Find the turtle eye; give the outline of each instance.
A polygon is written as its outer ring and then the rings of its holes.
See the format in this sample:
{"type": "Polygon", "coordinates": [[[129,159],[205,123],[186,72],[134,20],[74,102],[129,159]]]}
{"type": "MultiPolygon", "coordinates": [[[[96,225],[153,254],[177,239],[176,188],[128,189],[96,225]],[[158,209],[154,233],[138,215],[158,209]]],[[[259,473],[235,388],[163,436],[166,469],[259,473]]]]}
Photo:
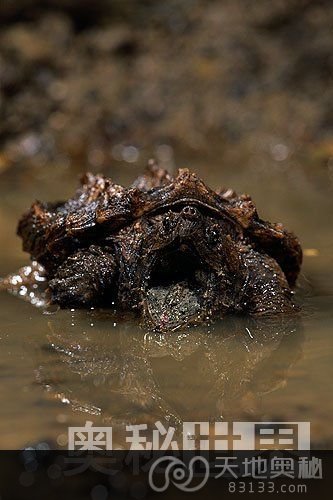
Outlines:
{"type": "Polygon", "coordinates": [[[206,233],[209,244],[214,245],[215,245],[218,243],[219,239],[219,233],[217,229],[218,228],[207,228],[206,231],[206,233]]]}
{"type": "Polygon", "coordinates": [[[171,228],[171,221],[169,217],[165,217],[162,222],[163,228],[167,231],[169,231],[171,228]]]}

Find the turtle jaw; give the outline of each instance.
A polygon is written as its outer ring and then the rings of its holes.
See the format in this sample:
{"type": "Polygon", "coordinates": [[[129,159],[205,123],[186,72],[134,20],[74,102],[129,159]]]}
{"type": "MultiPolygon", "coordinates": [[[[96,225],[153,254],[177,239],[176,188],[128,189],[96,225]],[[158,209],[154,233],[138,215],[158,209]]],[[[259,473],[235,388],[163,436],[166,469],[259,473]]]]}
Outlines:
{"type": "Polygon", "coordinates": [[[187,242],[178,241],[170,247],[164,249],[156,256],[149,279],[144,304],[144,313],[147,323],[156,330],[163,331],[171,331],[202,322],[208,314],[205,298],[207,294],[208,284],[208,265],[202,261],[192,245],[187,242]]]}

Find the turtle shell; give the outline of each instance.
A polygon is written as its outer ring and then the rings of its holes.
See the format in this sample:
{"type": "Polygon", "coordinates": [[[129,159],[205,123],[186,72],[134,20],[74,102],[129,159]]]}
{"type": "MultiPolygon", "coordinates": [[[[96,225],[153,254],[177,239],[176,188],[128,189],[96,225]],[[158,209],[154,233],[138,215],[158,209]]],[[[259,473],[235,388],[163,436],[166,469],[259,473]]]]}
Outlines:
{"type": "Polygon", "coordinates": [[[291,286],[295,284],[302,263],[302,252],[300,244],[295,235],[287,230],[280,224],[272,224],[259,218],[254,203],[248,195],[237,195],[232,189],[212,190],[194,173],[187,169],[180,169],[175,177],[158,167],[155,162],[150,162],[145,173],[141,176],[128,188],[115,184],[111,179],[101,175],[85,174],[81,179],[81,185],[72,198],[65,202],[51,203],[35,202],[19,221],[17,232],[23,241],[23,249],[30,253],[31,257],[43,266],[49,275],[69,256],[78,250],[93,244],[102,244],[103,240],[142,217],[148,217],[171,209],[177,210],[185,206],[192,205],[216,218],[226,219],[237,228],[239,236],[256,248],[274,258],[281,268],[291,286]]]}

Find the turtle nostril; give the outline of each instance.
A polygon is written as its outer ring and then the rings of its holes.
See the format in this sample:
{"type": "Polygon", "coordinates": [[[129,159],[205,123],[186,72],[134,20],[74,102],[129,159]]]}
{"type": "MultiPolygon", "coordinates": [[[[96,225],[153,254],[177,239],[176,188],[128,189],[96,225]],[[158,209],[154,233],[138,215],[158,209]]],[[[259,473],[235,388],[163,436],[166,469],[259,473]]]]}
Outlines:
{"type": "Polygon", "coordinates": [[[187,218],[193,218],[197,216],[197,211],[195,207],[189,206],[185,206],[182,210],[182,215],[186,217],[187,218]]]}

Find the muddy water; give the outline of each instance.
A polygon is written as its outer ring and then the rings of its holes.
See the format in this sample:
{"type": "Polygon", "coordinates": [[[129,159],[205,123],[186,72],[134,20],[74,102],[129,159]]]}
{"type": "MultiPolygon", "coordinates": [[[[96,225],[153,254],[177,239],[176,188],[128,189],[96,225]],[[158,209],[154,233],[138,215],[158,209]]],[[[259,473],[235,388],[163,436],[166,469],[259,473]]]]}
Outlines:
{"type": "MultiPolygon", "coordinates": [[[[262,217],[283,223],[298,234],[305,250],[304,264],[297,291],[297,299],[303,308],[299,317],[258,320],[247,318],[229,318],[213,325],[162,336],[141,329],[133,319],[118,317],[114,311],[41,311],[16,297],[0,292],[0,447],[9,449],[46,442],[51,446],[66,446],[68,426],[83,425],[87,419],[99,425],[111,425],[114,430],[114,445],[127,447],[124,432],[126,424],[147,423],[151,429],[157,420],[180,429],[182,421],[250,420],[311,421],[312,447],[333,448],[331,427],[333,408],[332,395],[333,315],[332,310],[333,280],[332,188],[328,170],[320,166],[307,166],[300,162],[276,162],[271,159],[253,156],[245,159],[241,168],[230,158],[217,162],[219,155],[183,160],[180,154],[176,158],[177,166],[191,166],[213,186],[226,185],[251,194],[262,217]]],[[[34,198],[51,200],[68,196],[76,186],[76,173],[60,170],[14,176],[0,182],[0,276],[28,262],[15,235],[16,219],[34,198]]],[[[136,176],[143,162],[140,158],[138,164],[116,164],[111,173],[116,181],[126,183],[136,176]]]]}

